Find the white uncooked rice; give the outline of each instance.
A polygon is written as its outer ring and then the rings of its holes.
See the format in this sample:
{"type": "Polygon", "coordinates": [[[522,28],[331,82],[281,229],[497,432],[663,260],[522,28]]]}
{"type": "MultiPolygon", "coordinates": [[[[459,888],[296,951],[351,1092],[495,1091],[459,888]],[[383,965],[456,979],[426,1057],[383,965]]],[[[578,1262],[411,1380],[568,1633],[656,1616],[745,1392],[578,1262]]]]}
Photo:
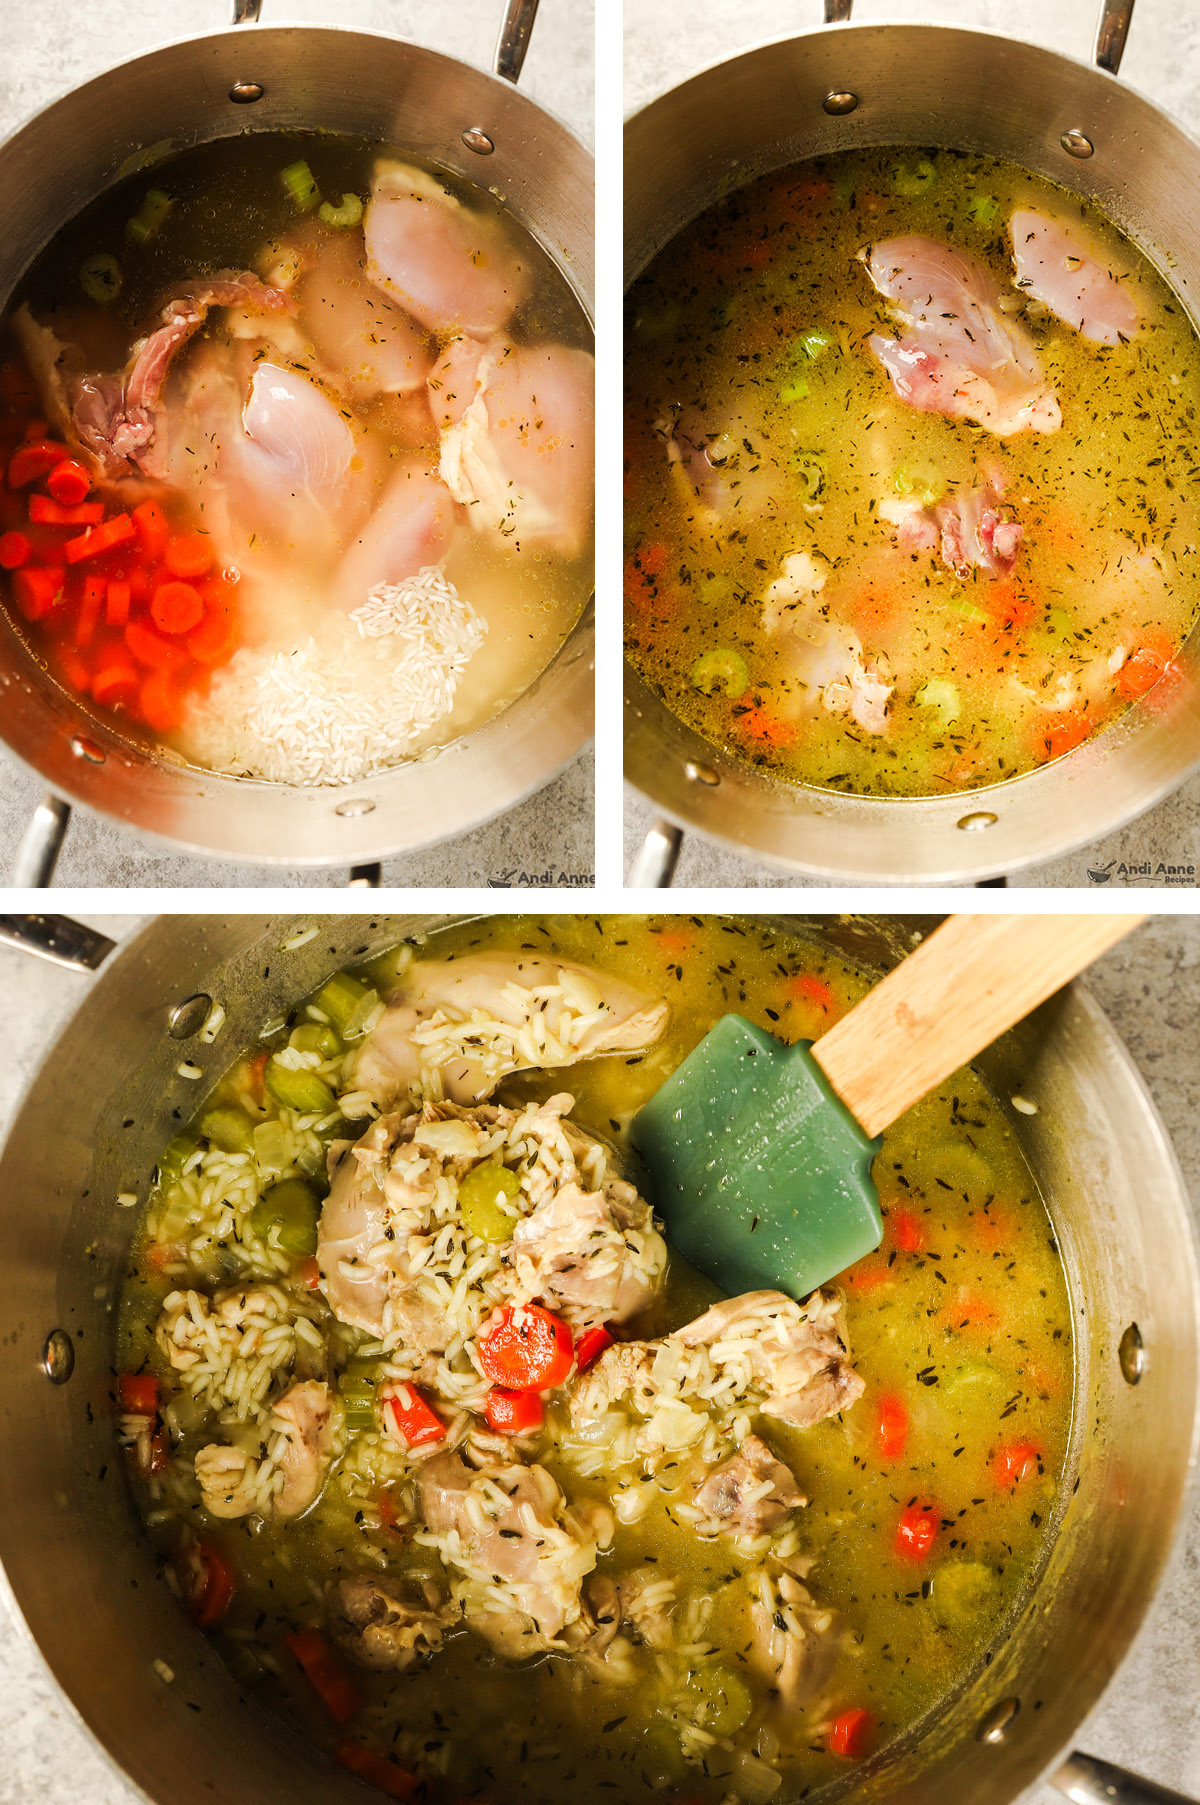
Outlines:
{"type": "Polygon", "coordinates": [[[188,725],[190,750],[211,764],[240,774],[303,785],[344,785],[395,763],[451,713],[461,675],[486,636],[487,626],[437,567],[427,567],[403,583],[376,585],[362,606],[289,652],[241,649],[214,682],[207,702],[188,725]]]}

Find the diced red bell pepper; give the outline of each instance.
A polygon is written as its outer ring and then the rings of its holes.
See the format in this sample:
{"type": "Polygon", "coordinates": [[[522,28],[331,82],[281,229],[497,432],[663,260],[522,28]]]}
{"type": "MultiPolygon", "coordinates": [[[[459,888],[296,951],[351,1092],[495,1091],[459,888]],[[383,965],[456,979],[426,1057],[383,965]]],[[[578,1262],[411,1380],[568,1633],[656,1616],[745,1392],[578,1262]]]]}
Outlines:
{"type": "Polygon", "coordinates": [[[860,1760],[868,1753],[873,1742],[876,1728],[876,1720],[874,1714],[864,1708],[851,1708],[836,1715],[830,1723],[826,1738],[827,1746],[831,1753],[853,1760],[860,1760]]]}
{"type": "Polygon", "coordinates": [[[58,502],[67,505],[83,503],[93,487],[91,475],[85,466],[70,457],[63,457],[50,472],[47,481],[47,487],[51,496],[58,502]]]}
{"type": "Polygon", "coordinates": [[[100,525],[89,528],[82,534],[66,542],[62,549],[68,563],[75,563],[99,556],[134,538],[136,534],[133,522],[128,512],[110,517],[100,525]]]}
{"type": "Polygon", "coordinates": [[[498,1434],[517,1435],[526,1434],[541,1428],[544,1422],[545,1412],[540,1394],[534,1391],[512,1391],[496,1386],[487,1395],[485,1402],[485,1417],[490,1427],[498,1434]]]}
{"type": "Polygon", "coordinates": [[[443,1439],[446,1433],[445,1425],[415,1386],[408,1384],[400,1387],[386,1399],[387,1410],[398,1439],[410,1448],[433,1444],[443,1439]]]}
{"type": "Polygon", "coordinates": [[[345,1724],[359,1707],[359,1697],[356,1689],[320,1633],[311,1626],[303,1625],[285,1637],[285,1643],[315,1691],[339,1724],[345,1724]]]}
{"type": "Polygon", "coordinates": [[[410,1800],[418,1789],[418,1779],[392,1760],[357,1743],[346,1741],[335,1750],[335,1760],[365,1782],[386,1796],[403,1801],[410,1800]]]}
{"type": "Polygon", "coordinates": [[[911,1502],[900,1515],[894,1542],[894,1551],[898,1558],[913,1562],[922,1562],[927,1558],[935,1542],[940,1526],[940,1509],[933,1500],[919,1499],[911,1502]]]}
{"type": "Polygon", "coordinates": [[[615,1338],[606,1325],[600,1325],[584,1332],[576,1344],[575,1353],[576,1366],[579,1373],[586,1372],[614,1342],[615,1338]]]}
{"type": "Polygon", "coordinates": [[[876,1440],[880,1458],[887,1461],[899,1460],[904,1456],[909,1428],[909,1415],[901,1398],[894,1394],[888,1394],[878,1399],[876,1440]]]}
{"type": "Polygon", "coordinates": [[[107,585],[105,623],[113,627],[123,628],[128,623],[131,595],[130,585],[128,581],[110,578],[107,585]]]}
{"type": "Polygon", "coordinates": [[[169,538],[169,525],[165,514],[157,502],[147,501],[134,508],[132,517],[143,556],[148,563],[157,564],[162,560],[169,538]]]}
{"type": "Polygon", "coordinates": [[[95,575],[85,578],[75,626],[74,641],[77,648],[84,651],[90,646],[94,637],[106,595],[105,580],[95,575]]]}
{"type": "Polygon", "coordinates": [[[16,571],[13,582],[14,593],[18,606],[27,620],[34,621],[42,618],[62,601],[65,591],[65,570],[60,566],[27,566],[16,571]]]}
{"type": "Polygon", "coordinates": [[[103,706],[113,708],[128,702],[136,695],[139,684],[139,673],[124,649],[119,645],[106,646],[92,675],[91,692],[95,700],[103,706]]]}
{"type": "Polygon", "coordinates": [[[118,1391],[122,1413],[133,1415],[153,1416],[157,1414],[159,1401],[159,1381],[153,1374],[121,1374],[118,1378],[118,1391]]]}
{"type": "Polygon", "coordinates": [[[992,1457],[990,1464],[993,1480],[998,1491],[1012,1491],[1029,1473],[1038,1471],[1043,1452],[1037,1443],[1022,1441],[998,1447],[992,1457]]]}
{"type": "Polygon", "coordinates": [[[46,475],[58,463],[68,456],[65,446],[50,440],[42,439],[24,443],[14,452],[9,460],[7,472],[8,483],[13,489],[21,488],[46,475]]]}
{"type": "Polygon", "coordinates": [[[504,1389],[541,1391],[563,1384],[570,1372],[575,1354],[570,1325],[541,1306],[530,1304],[523,1306],[506,1306],[494,1315],[490,1326],[478,1342],[479,1363],[487,1377],[504,1389]]]}
{"type": "Polygon", "coordinates": [[[104,519],[104,507],[102,502],[82,503],[75,505],[65,505],[54,499],[35,493],[29,497],[28,513],[31,523],[57,526],[96,526],[104,519]]]}
{"type": "Polygon", "coordinates": [[[179,670],[187,663],[187,651],[177,641],[163,636],[153,627],[143,621],[130,620],[125,629],[125,642],[133,656],[142,664],[152,669],[179,670]]]}
{"type": "Polygon", "coordinates": [[[32,546],[28,537],[20,531],[14,530],[0,535],[0,568],[15,570],[28,562],[32,554],[32,546]]]}

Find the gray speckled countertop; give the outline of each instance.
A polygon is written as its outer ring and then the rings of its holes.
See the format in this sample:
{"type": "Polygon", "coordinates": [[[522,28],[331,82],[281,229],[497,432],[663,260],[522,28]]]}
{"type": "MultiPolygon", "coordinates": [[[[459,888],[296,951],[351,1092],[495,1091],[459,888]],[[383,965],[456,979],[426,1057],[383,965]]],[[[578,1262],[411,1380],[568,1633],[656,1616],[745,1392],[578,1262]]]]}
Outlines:
{"type": "MultiPolygon", "coordinates": [[[[1129,1657],[1077,1741],[1076,1745],[1200,1798],[1200,1649],[1200,1498],[1194,1498],[1170,1574],[1129,1657]]],[[[1187,1177],[1195,1210],[1200,1211],[1200,1061],[1194,1028],[1200,1011],[1200,920],[1158,915],[1093,969],[1089,982],[1134,1056],[1161,1111],[1187,1177]]],[[[0,1609],[0,1805],[133,1805],[138,1796],[112,1768],[57,1693],[36,1655],[0,1609]]],[[[6,1128],[25,1083],[88,982],[0,946],[0,989],[6,1000],[6,1032],[0,1068],[0,1128],[6,1128]]],[[[91,924],[120,939],[136,925],[135,918],[85,916],[91,924]]],[[[1021,1805],[1051,1805],[1062,1796],[1044,1785],[1027,1793],[1021,1805]]]]}
{"type": "MultiPolygon", "coordinates": [[[[820,23],[820,0],[625,0],[625,109],[630,112],[704,66],[756,42],[820,23]]],[[[1170,881],[1193,889],[1200,880],[1200,776],[1193,776],[1173,795],[1133,823],[1078,851],[1044,863],[1013,877],[1013,884],[1035,887],[1094,887],[1088,871],[1103,871],[1106,888],[1165,882],[1158,865],[1191,867],[1193,874],[1170,881]]],[[[1200,5],[1188,0],[1137,0],[1120,78],[1176,116],[1195,135],[1200,137],[1200,5]]],[[[1098,0],[854,0],[855,20],[941,21],[992,29],[1080,57],[1089,56],[1099,11],[1098,0]]],[[[678,887],[824,887],[819,881],[799,878],[695,833],[688,834],[675,881],[678,887]]],[[[626,868],[654,819],[655,810],[628,785],[625,806],[626,868]]]]}
{"type": "MultiPolygon", "coordinates": [[[[7,0],[0,7],[0,140],[50,100],[110,66],[165,41],[229,25],[230,0],[86,0],[34,0],[32,7],[7,0]]],[[[593,761],[589,752],[555,780],[502,817],[454,840],[385,862],[382,879],[389,886],[479,886],[525,872],[537,882],[588,879],[594,868],[593,761]]],[[[343,868],[291,873],[182,855],[85,811],[77,811],[55,879],[58,886],[337,886],[347,879],[343,868]]],[[[408,37],[476,65],[490,68],[504,0],[456,0],[454,5],[430,5],[427,0],[264,0],[264,22],[335,23],[408,37]]],[[[544,0],[521,79],[521,89],[563,119],[590,145],[593,135],[593,0],[544,0]]],[[[46,786],[35,774],[0,750],[0,880],[6,875],[20,837],[46,786]]]]}

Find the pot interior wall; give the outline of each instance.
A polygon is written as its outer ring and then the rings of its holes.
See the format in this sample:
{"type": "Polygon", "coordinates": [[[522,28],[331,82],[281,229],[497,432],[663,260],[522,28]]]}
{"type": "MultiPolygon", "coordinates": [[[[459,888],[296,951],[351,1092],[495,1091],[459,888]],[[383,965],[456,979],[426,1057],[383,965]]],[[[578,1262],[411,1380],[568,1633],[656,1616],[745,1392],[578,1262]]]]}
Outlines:
{"type": "MultiPolygon", "coordinates": [[[[136,1215],[112,1203],[125,1190],[144,1198],[155,1157],[206,1089],[177,1075],[181,1060],[195,1060],[213,1081],[238,1050],[333,969],[437,924],[435,917],[324,918],[318,938],[286,952],[294,924],[257,917],[172,917],[146,928],[97,980],[30,1091],[0,1162],[0,1426],[0,1557],[17,1604],[63,1689],[112,1756],[157,1805],[192,1805],[227,1796],[260,1805],[292,1805],[299,1759],[292,1733],[253,1707],[159,1580],[149,1545],[140,1534],[113,1433],[112,1309],[136,1215]],[[213,1047],[166,1036],[167,1010],[201,990],[222,1003],[228,1016],[213,1047]],[[38,1369],[47,1333],[59,1327],[72,1337],[77,1362],[69,1383],[54,1389],[38,1369]]],[[[1182,1502],[1192,1442],[1196,1381],[1197,1278],[1185,1195],[1170,1149],[1128,1057],[1087,995],[1070,991],[990,1052],[983,1067],[1001,1097],[1030,1097],[1039,1113],[1011,1118],[1049,1200],[1071,1280],[1079,1339],[1079,1391],[1072,1459],[1076,1489],[1040,1588],[997,1657],[897,1766],[855,1774],[854,1793],[923,1805],[1002,1805],[1065,1744],[1125,1650],[1158,1579],[1182,1502]],[[1121,1379],[1116,1347],[1127,1323],[1137,1321],[1147,1349],[1146,1375],[1135,1389],[1121,1379]],[[1022,1704],[1006,1741],[980,1747],[974,1731],[997,1703],[1013,1696],[1022,1704]]],[[[817,922],[801,924],[866,966],[889,967],[931,922],[817,922]]],[[[345,1805],[360,1794],[349,1777],[307,1749],[301,1759],[309,1805],[345,1805]]]]}
{"type": "MultiPolygon", "coordinates": [[[[1200,184],[1200,149],[1181,129],[1118,81],[1061,55],[987,33],[942,26],[860,25],[818,31],[764,45],[702,72],[649,104],[627,122],[625,157],[626,275],[631,281],[680,228],[719,197],[768,171],[807,157],[880,144],[958,147],[1012,160],[1096,201],[1135,240],[1196,317],[1200,317],[1200,220],[1193,201],[1200,184]],[[858,95],[858,107],[843,117],[824,113],[823,98],[834,92],[858,95]],[[1095,153],[1083,162],[1065,152],[1063,133],[1084,131],[1095,153]]],[[[1010,872],[1098,837],[1170,793],[1200,760],[1200,630],[1194,629],[1172,677],[1093,741],[1062,760],[1004,785],[925,800],[876,800],[775,783],[713,747],[677,720],[631,669],[626,667],[626,774],[672,817],[793,869],[845,882],[949,883],[1010,872]]]]}
{"type": "MultiPolygon", "coordinates": [[[[306,26],[241,28],[168,46],[113,69],[46,108],[0,148],[0,296],[6,299],[33,258],[66,222],[120,176],[155,165],[174,150],[252,130],[306,129],[378,139],[409,149],[493,191],[550,254],[590,316],[594,276],[592,159],[564,126],[503,80],[418,46],[363,32],[306,26]],[[461,134],[482,127],[496,147],[486,158],[468,151],[461,134]],[[262,85],[260,101],[238,105],[229,96],[236,83],[262,85]]],[[[590,607],[545,673],[503,713],[427,764],[409,765],[342,789],[305,789],[233,779],[165,762],[136,747],[59,688],[15,634],[0,630],[5,742],[59,792],[148,833],[202,853],[291,865],[363,862],[460,833],[513,805],[580,753],[591,732],[593,619],[590,607]]]]}

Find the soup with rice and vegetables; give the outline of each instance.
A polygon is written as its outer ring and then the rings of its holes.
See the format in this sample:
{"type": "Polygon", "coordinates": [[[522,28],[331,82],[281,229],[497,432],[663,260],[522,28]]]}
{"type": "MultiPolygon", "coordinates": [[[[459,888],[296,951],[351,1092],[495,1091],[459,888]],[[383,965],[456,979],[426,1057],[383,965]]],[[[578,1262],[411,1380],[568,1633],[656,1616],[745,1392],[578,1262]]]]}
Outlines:
{"type": "Polygon", "coordinates": [[[816,1037],[867,989],[870,979],[800,934],[736,919],[512,917],[449,927],[330,980],[227,1070],[192,1125],[167,1147],[134,1245],[121,1303],[115,1394],[137,1497],[169,1583],[245,1686],[384,1794],[445,1802],[671,1797],[713,1805],[796,1800],[841,1777],[938,1709],[991,1654],[1049,1551],[1070,1424],[1073,1370],[1070,1306],[1050,1221],[999,1107],[979,1078],[965,1070],[890,1129],[874,1165],[886,1226],[881,1249],[802,1302],[772,1291],[725,1299],[679,1259],[621,1166],[629,1120],[720,1015],[734,1009],[789,1039],[816,1037]]]}
{"type": "Polygon", "coordinates": [[[339,784],[437,748],[493,717],[531,684],[567,636],[591,593],[592,375],[588,321],[552,260],[492,195],[378,144],[268,132],[198,146],[115,186],[56,237],[17,288],[0,334],[0,587],[33,652],[71,693],[172,756],[222,771],[299,784],[339,784]]]}

